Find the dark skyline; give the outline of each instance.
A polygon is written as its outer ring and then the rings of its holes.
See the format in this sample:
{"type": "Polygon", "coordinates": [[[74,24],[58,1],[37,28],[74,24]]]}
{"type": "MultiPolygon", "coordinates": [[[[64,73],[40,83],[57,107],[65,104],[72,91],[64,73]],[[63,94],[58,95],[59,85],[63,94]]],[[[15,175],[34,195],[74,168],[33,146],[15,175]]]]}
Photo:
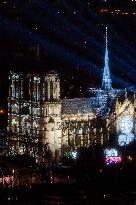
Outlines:
{"type": "Polygon", "coordinates": [[[136,85],[136,68],[135,70],[136,62],[135,57],[136,41],[135,37],[136,31],[135,27],[136,15],[125,15],[114,13],[101,13],[101,9],[106,8],[111,9],[107,11],[114,11],[116,8],[128,10],[130,14],[134,11],[136,2],[128,1],[124,5],[124,1],[113,1],[98,1],[62,1],[58,0],[50,1],[37,0],[19,1],[5,1],[0,2],[0,23],[1,27],[0,34],[0,62],[1,66],[0,91],[1,102],[3,103],[3,98],[6,99],[8,95],[8,75],[10,70],[13,70],[17,72],[44,73],[51,69],[54,69],[58,71],[60,75],[62,84],[62,96],[72,96],[73,97],[85,95],[85,91],[88,87],[101,85],[102,70],[104,65],[105,39],[105,27],[108,26],[108,44],[110,63],[110,70],[111,68],[113,86],[122,88],[134,86],[136,85]]]}

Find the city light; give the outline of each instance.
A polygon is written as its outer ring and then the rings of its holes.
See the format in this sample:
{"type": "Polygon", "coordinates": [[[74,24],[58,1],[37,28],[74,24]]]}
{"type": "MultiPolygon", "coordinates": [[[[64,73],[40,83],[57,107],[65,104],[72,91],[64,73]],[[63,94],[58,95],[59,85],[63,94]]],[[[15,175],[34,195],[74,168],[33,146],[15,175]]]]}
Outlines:
{"type": "Polygon", "coordinates": [[[105,149],[104,151],[105,157],[114,157],[112,156],[117,157],[118,155],[118,150],[113,148],[114,149],[105,149]]]}
{"type": "Polygon", "coordinates": [[[127,134],[120,134],[118,137],[118,144],[121,146],[129,145],[131,143],[135,140],[135,137],[133,133],[127,133],[129,134],[125,133],[127,134]]]}
{"type": "Polygon", "coordinates": [[[131,114],[127,115],[123,115],[123,116],[119,118],[119,128],[118,132],[120,133],[118,137],[118,143],[120,146],[124,146],[129,144],[133,142],[135,139],[135,135],[133,134],[134,126],[134,122],[133,115],[129,115],[131,114]]]}
{"type": "Polygon", "coordinates": [[[120,154],[119,154],[117,149],[113,148],[109,149],[105,149],[104,151],[105,163],[107,165],[115,165],[121,163],[122,160],[120,154]]]}
{"type": "Polygon", "coordinates": [[[34,0],[15,1],[1,0],[0,5],[0,52],[1,75],[0,80],[0,125],[0,204],[16,204],[91,204],[136,204],[136,192],[135,188],[136,180],[136,24],[136,0],[92,0],[88,1],[34,0]]]}
{"type": "Polygon", "coordinates": [[[77,151],[72,151],[70,154],[70,155],[73,159],[77,159],[77,153],[78,155],[77,151]]]}
{"type": "Polygon", "coordinates": [[[121,157],[119,156],[115,156],[111,157],[106,157],[105,161],[106,165],[115,165],[121,163],[121,157]]]}

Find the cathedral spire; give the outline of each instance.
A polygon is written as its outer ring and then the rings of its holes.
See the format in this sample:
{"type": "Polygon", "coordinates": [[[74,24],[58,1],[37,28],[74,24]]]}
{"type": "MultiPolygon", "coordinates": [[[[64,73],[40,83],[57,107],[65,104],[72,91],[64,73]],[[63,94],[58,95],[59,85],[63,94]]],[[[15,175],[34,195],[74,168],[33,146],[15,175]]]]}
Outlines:
{"type": "Polygon", "coordinates": [[[102,89],[105,90],[111,90],[112,88],[110,74],[109,61],[108,46],[107,32],[107,28],[106,26],[106,30],[105,45],[105,51],[104,66],[103,74],[102,83],[102,89]]]}

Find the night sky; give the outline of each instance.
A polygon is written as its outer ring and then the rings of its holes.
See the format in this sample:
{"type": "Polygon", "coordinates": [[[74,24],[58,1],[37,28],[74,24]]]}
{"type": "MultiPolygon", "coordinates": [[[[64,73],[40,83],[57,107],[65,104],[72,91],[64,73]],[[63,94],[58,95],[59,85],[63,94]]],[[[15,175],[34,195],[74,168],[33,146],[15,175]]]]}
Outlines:
{"type": "Polygon", "coordinates": [[[105,40],[105,27],[108,26],[108,46],[109,50],[110,66],[112,74],[113,87],[123,88],[127,87],[131,88],[136,85],[136,15],[134,15],[136,2],[132,2],[131,0],[121,1],[110,0],[106,2],[102,1],[72,0],[0,0],[0,65],[1,69],[0,82],[0,95],[1,107],[5,103],[8,95],[8,75],[10,70],[13,70],[17,72],[33,73],[45,73],[51,69],[58,71],[60,75],[62,86],[62,97],[82,97],[86,96],[86,89],[90,87],[101,86],[101,79],[104,62],[105,40]],[[107,8],[112,11],[118,8],[125,12],[129,12],[129,15],[104,14],[99,11],[103,8],[107,8]]]}

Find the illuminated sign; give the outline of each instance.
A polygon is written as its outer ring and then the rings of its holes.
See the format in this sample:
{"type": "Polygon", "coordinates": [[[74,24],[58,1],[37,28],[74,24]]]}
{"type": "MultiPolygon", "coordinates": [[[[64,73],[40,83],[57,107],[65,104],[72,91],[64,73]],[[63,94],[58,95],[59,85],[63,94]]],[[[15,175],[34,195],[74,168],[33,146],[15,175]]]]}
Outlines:
{"type": "Polygon", "coordinates": [[[105,161],[106,165],[110,165],[119,164],[121,161],[121,157],[119,156],[114,156],[112,157],[106,157],[105,161]]]}
{"type": "Polygon", "coordinates": [[[122,159],[121,160],[121,156],[119,156],[118,151],[117,149],[113,148],[111,149],[105,149],[104,151],[105,157],[105,161],[106,165],[112,165],[119,164],[120,163],[122,159]]]}
{"type": "Polygon", "coordinates": [[[106,157],[118,156],[118,151],[115,149],[106,149],[105,148],[104,153],[106,157]]]}

